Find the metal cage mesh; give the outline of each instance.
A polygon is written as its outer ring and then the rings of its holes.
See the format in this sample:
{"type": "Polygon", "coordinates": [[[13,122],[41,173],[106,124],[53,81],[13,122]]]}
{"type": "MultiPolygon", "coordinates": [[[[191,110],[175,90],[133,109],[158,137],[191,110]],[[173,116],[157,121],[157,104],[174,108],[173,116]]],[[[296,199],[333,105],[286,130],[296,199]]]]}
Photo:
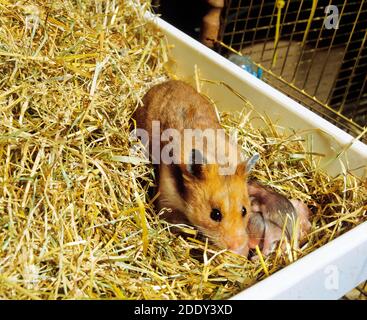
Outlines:
{"type": "Polygon", "coordinates": [[[279,1],[251,0],[227,0],[222,19],[220,37],[218,42],[227,45],[218,47],[218,51],[224,55],[228,54],[227,46],[236,50],[247,56],[264,71],[263,76],[264,80],[315,111],[345,130],[356,136],[360,135],[367,124],[367,49],[366,45],[367,35],[367,1],[347,0],[342,1],[320,0],[289,0],[283,1],[283,7],[279,10],[279,1]],[[338,28],[327,28],[325,23],[330,17],[331,11],[325,11],[326,7],[331,5],[336,6],[338,13],[338,22],[338,28]]]}

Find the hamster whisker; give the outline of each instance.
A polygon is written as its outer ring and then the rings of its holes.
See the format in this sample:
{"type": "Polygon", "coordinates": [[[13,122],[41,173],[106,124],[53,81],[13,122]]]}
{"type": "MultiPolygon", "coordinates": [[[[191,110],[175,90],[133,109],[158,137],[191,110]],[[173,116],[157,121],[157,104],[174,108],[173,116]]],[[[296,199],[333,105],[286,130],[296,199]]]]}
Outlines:
{"type": "Polygon", "coordinates": [[[208,234],[206,230],[203,228],[199,226],[196,226],[196,227],[201,234],[206,237],[212,242],[217,243],[219,241],[219,237],[218,235],[214,235],[208,234]]]}
{"type": "Polygon", "coordinates": [[[250,239],[254,239],[263,240],[266,238],[264,237],[253,237],[250,239]]]}

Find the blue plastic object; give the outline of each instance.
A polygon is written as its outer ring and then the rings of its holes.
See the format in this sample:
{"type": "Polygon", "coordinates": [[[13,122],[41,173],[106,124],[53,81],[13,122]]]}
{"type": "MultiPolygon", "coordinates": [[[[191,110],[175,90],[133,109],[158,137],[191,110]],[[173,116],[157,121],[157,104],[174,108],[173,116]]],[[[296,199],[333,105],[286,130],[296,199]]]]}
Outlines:
{"type": "Polygon", "coordinates": [[[249,56],[241,56],[237,54],[231,54],[228,58],[229,60],[239,66],[244,70],[250,73],[260,79],[261,79],[263,74],[263,70],[259,67],[255,65],[249,56]]]}

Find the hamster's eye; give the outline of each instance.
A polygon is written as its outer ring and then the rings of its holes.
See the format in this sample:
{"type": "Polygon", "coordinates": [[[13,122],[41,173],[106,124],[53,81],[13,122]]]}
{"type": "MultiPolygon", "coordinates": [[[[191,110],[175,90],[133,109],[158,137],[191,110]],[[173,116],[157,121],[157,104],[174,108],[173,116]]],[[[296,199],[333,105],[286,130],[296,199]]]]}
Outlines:
{"type": "Polygon", "coordinates": [[[222,220],[222,215],[219,209],[214,209],[216,208],[212,209],[210,216],[212,220],[219,222],[222,220]]]}
{"type": "Polygon", "coordinates": [[[242,216],[244,217],[247,213],[247,211],[245,207],[242,207],[242,216]]]}

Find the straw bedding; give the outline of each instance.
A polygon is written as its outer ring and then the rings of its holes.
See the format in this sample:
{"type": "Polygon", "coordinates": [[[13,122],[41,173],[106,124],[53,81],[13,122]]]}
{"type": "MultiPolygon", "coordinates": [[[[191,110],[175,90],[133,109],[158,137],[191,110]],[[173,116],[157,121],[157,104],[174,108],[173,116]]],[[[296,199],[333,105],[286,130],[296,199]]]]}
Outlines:
{"type": "Polygon", "coordinates": [[[317,168],[320,156],[306,153],[302,134],[282,134],[265,118],[262,130],[251,128],[251,106],[238,115],[221,114],[224,128],[237,127],[244,152],[261,154],[261,160],[254,170],[254,176],[281,193],[304,201],[313,207],[312,232],[307,241],[298,251],[291,248],[285,253],[276,252],[268,258],[251,261],[211,245],[190,226],[181,226],[182,236],[175,235],[152,206],[153,198],[154,174],[151,166],[128,152],[133,145],[129,137],[131,116],[147,89],[167,78],[168,47],[162,34],[143,20],[143,13],[149,6],[149,2],[128,0],[114,1],[18,1],[0,0],[0,299],[88,299],[92,298],[143,299],[208,299],[227,298],[336,237],[367,219],[366,206],[367,184],[349,173],[332,178],[317,168]]]}

